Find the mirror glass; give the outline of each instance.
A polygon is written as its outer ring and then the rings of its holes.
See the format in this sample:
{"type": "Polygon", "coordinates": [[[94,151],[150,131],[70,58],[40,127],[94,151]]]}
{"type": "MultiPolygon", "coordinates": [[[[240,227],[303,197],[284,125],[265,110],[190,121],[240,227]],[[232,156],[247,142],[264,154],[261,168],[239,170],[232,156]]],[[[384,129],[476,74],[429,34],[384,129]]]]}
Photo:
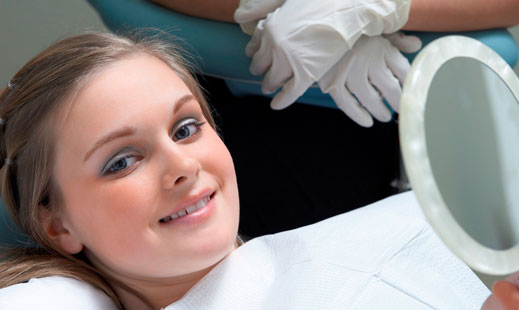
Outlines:
{"type": "Polygon", "coordinates": [[[427,153],[429,157],[432,173],[442,199],[457,222],[471,237],[484,246],[497,250],[504,250],[513,247],[519,243],[519,106],[518,101],[502,79],[491,69],[480,61],[466,57],[455,57],[445,62],[434,75],[427,96],[424,117],[424,127],[427,153]]]}

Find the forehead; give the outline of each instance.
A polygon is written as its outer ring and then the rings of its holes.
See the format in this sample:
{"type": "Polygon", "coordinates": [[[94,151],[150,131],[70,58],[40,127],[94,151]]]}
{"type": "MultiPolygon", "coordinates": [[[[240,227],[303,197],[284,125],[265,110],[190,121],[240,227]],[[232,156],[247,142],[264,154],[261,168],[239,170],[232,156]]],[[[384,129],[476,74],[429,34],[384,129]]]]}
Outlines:
{"type": "Polygon", "coordinates": [[[138,115],[144,116],[157,110],[163,110],[168,107],[179,98],[191,92],[185,84],[169,66],[153,56],[141,54],[131,56],[118,61],[100,70],[91,76],[73,99],[71,107],[64,120],[63,127],[58,133],[61,142],[68,141],[88,141],[108,131],[114,130],[124,126],[132,125],[138,115]]]}
{"type": "Polygon", "coordinates": [[[116,62],[102,69],[93,75],[85,84],[74,99],[73,106],[70,113],[72,117],[77,116],[82,119],[84,115],[98,114],[112,110],[117,110],[120,114],[135,107],[142,107],[150,108],[153,103],[170,102],[186,94],[191,93],[185,84],[170,67],[160,60],[150,55],[135,55],[116,62]]]}

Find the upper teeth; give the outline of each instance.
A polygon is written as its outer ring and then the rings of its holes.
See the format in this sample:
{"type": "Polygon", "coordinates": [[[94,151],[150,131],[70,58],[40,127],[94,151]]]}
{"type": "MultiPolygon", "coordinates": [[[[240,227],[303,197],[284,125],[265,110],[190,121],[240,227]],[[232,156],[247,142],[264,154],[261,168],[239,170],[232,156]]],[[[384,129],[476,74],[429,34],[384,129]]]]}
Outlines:
{"type": "Polygon", "coordinates": [[[161,219],[160,222],[165,223],[163,222],[168,222],[172,220],[186,215],[202,208],[209,202],[210,198],[210,196],[206,196],[195,203],[180,211],[171,215],[161,219]]]}

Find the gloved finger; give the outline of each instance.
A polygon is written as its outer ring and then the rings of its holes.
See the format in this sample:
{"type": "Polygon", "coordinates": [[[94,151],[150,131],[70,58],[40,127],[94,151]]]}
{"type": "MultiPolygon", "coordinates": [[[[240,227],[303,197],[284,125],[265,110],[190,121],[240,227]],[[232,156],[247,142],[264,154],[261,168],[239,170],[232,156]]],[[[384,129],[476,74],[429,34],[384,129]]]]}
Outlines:
{"type": "Polygon", "coordinates": [[[248,23],[240,24],[240,27],[245,34],[252,36],[254,32],[255,31],[257,26],[257,22],[250,22],[248,23]]]}
{"type": "Polygon", "coordinates": [[[262,37],[264,29],[264,21],[260,21],[256,27],[252,36],[245,48],[245,52],[248,57],[252,58],[255,53],[256,53],[260,46],[262,41],[262,37]]]}
{"type": "Polygon", "coordinates": [[[337,83],[342,84],[341,87],[345,87],[344,82],[349,74],[352,74],[351,69],[354,63],[353,59],[355,55],[353,51],[348,52],[335,64],[332,67],[318,82],[319,86],[323,93],[328,93],[331,89],[335,88],[337,83]]]}
{"type": "Polygon", "coordinates": [[[276,94],[271,103],[271,108],[275,110],[279,110],[283,109],[287,107],[293,103],[312,85],[312,81],[308,81],[304,79],[297,79],[295,76],[286,83],[278,94],[276,94]]]}
{"type": "Polygon", "coordinates": [[[261,44],[261,38],[258,36],[253,36],[252,38],[247,44],[245,48],[245,54],[250,58],[252,58],[259,48],[261,44]]]}
{"type": "Polygon", "coordinates": [[[410,68],[410,64],[408,60],[395,48],[391,47],[385,57],[385,61],[387,66],[393,73],[398,79],[403,86],[406,75],[410,68]]]}
{"type": "Polygon", "coordinates": [[[376,72],[370,74],[370,82],[378,89],[381,94],[386,100],[393,110],[397,112],[399,111],[401,92],[401,87],[399,81],[387,67],[381,65],[381,68],[375,68],[376,72]]]}
{"type": "Polygon", "coordinates": [[[407,35],[402,32],[397,32],[387,35],[383,36],[388,39],[398,50],[404,53],[414,53],[421,49],[422,45],[421,39],[416,36],[407,35]]]}
{"type": "Polygon", "coordinates": [[[273,59],[272,64],[269,71],[266,73],[262,83],[262,93],[269,94],[274,92],[281,87],[293,76],[293,72],[290,66],[287,58],[285,54],[279,53],[273,53],[273,59]]]}
{"type": "Polygon", "coordinates": [[[255,75],[259,75],[263,74],[272,66],[273,56],[273,50],[269,48],[267,42],[262,42],[259,48],[252,58],[250,66],[250,72],[255,75]]]}
{"type": "Polygon", "coordinates": [[[382,122],[388,122],[391,118],[391,114],[388,109],[383,102],[380,95],[367,80],[363,80],[358,78],[359,77],[356,77],[348,79],[347,84],[348,87],[351,91],[357,98],[359,102],[363,105],[374,118],[382,122]]]}
{"type": "Polygon", "coordinates": [[[239,24],[252,22],[257,21],[264,18],[271,12],[282,5],[286,0],[241,0],[238,9],[234,13],[234,20],[239,24]]]}
{"type": "Polygon", "coordinates": [[[351,119],[361,126],[366,127],[371,127],[373,124],[373,120],[371,116],[358,102],[350,93],[345,86],[331,89],[329,93],[332,98],[338,107],[351,119]]]}

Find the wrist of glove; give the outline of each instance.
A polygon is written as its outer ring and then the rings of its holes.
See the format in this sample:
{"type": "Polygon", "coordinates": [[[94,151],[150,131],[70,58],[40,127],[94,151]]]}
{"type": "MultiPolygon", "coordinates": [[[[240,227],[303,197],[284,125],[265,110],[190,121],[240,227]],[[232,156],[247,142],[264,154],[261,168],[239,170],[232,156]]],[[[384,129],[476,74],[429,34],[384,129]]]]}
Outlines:
{"type": "Polygon", "coordinates": [[[235,20],[241,24],[259,21],[252,37],[246,48],[247,55],[252,58],[250,69],[253,74],[265,74],[262,86],[263,93],[271,93],[283,86],[282,90],[274,97],[271,106],[276,109],[281,109],[290,105],[314,83],[320,80],[343,56],[363,34],[373,36],[383,33],[391,33],[402,27],[407,20],[411,0],[378,0],[367,2],[355,0],[248,0],[241,3],[235,14],[235,20]]]}

